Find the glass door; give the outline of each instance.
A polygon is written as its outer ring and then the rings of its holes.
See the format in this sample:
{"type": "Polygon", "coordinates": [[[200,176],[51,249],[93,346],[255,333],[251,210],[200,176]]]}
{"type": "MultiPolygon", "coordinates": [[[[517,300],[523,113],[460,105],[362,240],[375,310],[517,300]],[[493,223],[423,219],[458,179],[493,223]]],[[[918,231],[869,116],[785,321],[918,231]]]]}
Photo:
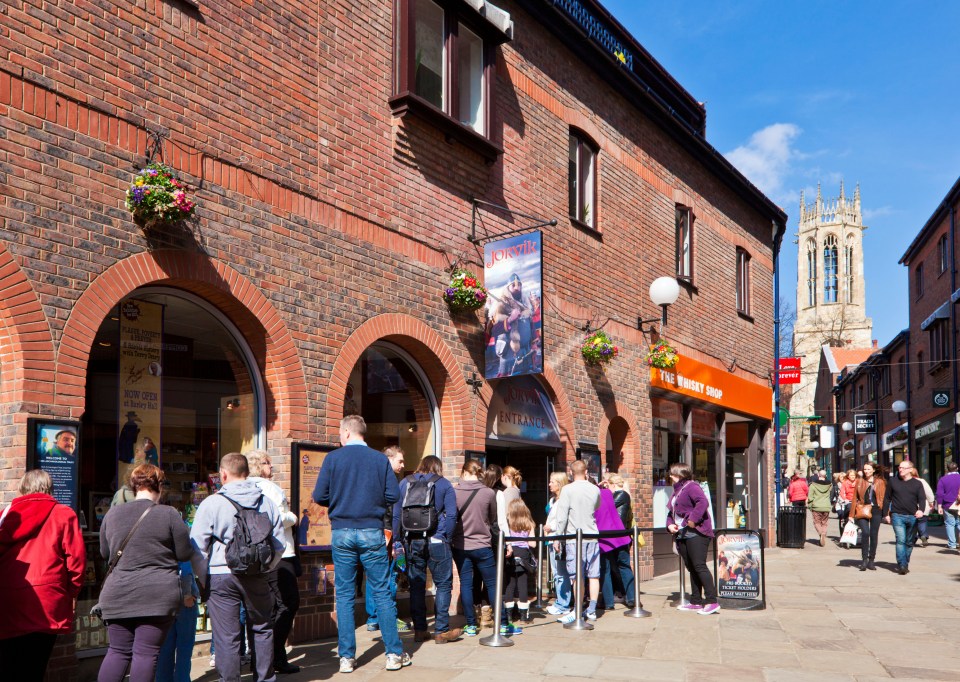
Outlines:
{"type": "Polygon", "coordinates": [[[743,450],[737,451],[728,450],[726,454],[725,467],[724,505],[725,517],[720,519],[721,527],[734,528],[746,528],[749,503],[748,468],[747,469],[748,459],[747,452],[743,450]]]}

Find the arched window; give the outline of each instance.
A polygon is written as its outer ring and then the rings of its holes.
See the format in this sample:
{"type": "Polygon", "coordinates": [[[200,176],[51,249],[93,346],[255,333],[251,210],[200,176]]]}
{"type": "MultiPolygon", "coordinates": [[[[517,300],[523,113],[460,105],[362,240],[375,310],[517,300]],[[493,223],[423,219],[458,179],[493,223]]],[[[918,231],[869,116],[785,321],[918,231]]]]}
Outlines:
{"type": "Polygon", "coordinates": [[[845,252],[845,268],[844,272],[846,283],[846,290],[845,301],[848,303],[853,303],[854,299],[854,240],[852,236],[846,237],[845,252]]]}
{"type": "Polygon", "coordinates": [[[837,240],[834,235],[828,235],[825,240],[824,247],[824,303],[837,303],[838,276],[838,261],[837,240]]]}
{"type": "Polygon", "coordinates": [[[814,240],[810,239],[807,243],[807,260],[808,276],[807,280],[808,296],[808,306],[812,307],[816,305],[817,298],[816,294],[817,290],[817,269],[816,246],[814,240]]]}

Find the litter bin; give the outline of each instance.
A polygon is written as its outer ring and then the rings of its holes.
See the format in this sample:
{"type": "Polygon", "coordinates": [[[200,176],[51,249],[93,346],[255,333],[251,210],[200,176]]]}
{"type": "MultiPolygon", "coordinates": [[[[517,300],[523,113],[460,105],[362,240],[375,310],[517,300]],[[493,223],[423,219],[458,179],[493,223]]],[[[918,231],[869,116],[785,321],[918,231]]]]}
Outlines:
{"type": "Polygon", "coordinates": [[[782,506],[777,513],[777,543],[779,547],[788,548],[803,548],[805,544],[806,507],[796,507],[792,506],[782,506]]]}

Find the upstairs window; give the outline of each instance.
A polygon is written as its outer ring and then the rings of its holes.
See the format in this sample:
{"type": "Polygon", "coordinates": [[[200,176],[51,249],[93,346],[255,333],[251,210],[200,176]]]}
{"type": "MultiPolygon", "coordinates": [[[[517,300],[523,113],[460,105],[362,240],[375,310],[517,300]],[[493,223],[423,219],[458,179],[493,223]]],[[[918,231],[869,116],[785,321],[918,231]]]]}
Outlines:
{"type": "Polygon", "coordinates": [[[921,298],[924,292],[923,287],[924,284],[923,279],[923,263],[919,263],[915,269],[914,277],[915,281],[915,298],[921,298]]]}
{"type": "Polygon", "coordinates": [[[675,212],[676,230],[676,248],[677,268],[676,273],[677,277],[689,281],[693,281],[693,217],[691,208],[677,204],[675,212]]]}
{"type": "Polygon", "coordinates": [[[750,315],[750,254],[741,248],[737,248],[736,255],[737,270],[736,289],[737,312],[745,315],[750,315]]]}
{"type": "Polygon", "coordinates": [[[835,236],[830,235],[825,239],[824,252],[824,303],[837,303],[838,277],[838,258],[837,241],[835,236]]]}
{"type": "Polygon", "coordinates": [[[596,209],[596,171],[598,148],[585,134],[577,130],[572,130],[569,135],[568,152],[568,165],[569,213],[572,220],[593,229],[597,228],[596,209]]]}
{"type": "Polygon", "coordinates": [[[863,384],[857,386],[857,403],[858,407],[864,405],[864,395],[863,384]]]}
{"type": "Polygon", "coordinates": [[[938,241],[938,260],[939,270],[938,274],[942,274],[947,270],[949,262],[947,244],[947,235],[942,235],[938,241]]]}
{"type": "Polygon", "coordinates": [[[881,368],[881,395],[885,396],[891,394],[891,374],[889,366],[885,366],[881,368]]]}
{"type": "Polygon", "coordinates": [[[945,319],[940,319],[929,328],[930,350],[930,362],[934,364],[938,363],[945,362],[949,359],[950,352],[949,345],[949,320],[945,319]]]}

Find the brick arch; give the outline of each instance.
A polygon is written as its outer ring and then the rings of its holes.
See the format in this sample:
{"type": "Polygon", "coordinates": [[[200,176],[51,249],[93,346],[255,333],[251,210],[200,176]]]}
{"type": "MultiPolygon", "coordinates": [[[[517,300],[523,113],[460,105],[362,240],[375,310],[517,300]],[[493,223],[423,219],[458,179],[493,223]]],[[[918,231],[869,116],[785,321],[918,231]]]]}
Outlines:
{"type": "Polygon", "coordinates": [[[0,403],[9,404],[36,403],[42,411],[54,403],[54,356],[51,330],[36,293],[28,279],[10,252],[0,243],[0,365],[3,375],[0,403]]]}
{"type": "Polygon", "coordinates": [[[240,330],[256,358],[264,377],[266,422],[268,430],[284,438],[305,438],[308,433],[306,381],[298,352],[291,333],[273,305],[253,283],[228,265],[201,254],[170,250],[160,250],[137,254],[115,264],[95,279],[77,302],[64,329],[57,358],[56,389],[58,404],[69,407],[73,416],[79,417],[84,410],[86,374],[90,350],[101,323],[118,301],[140,287],[148,285],[170,286],[195,293],[222,311],[240,330]]]}
{"type": "Polygon", "coordinates": [[[458,454],[468,447],[467,429],[471,429],[466,423],[470,410],[471,398],[459,363],[438,333],[422,321],[402,313],[387,313],[370,318],[359,326],[348,338],[341,349],[334,364],[328,388],[325,431],[328,442],[337,442],[340,419],[343,414],[345,394],[351,372],[365,350],[378,341],[388,341],[402,348],[417,362],[429,381],[440,411],[442,427],[441,434],[441,453],[458,454]]]}
{"type": "Polygon", "coordinates": [[[602,446],[606,441],[607,432],[614,420],[621,419],[626,423],[627,431],[622,450],[623,455],[621,467],[629,473],[631,477],[639,473],[640,459],[640,445],[636,419],[630,407],[621,401],[616,401],[605,407],[604,415],[600,422],[597,442],[602,446]]]}

